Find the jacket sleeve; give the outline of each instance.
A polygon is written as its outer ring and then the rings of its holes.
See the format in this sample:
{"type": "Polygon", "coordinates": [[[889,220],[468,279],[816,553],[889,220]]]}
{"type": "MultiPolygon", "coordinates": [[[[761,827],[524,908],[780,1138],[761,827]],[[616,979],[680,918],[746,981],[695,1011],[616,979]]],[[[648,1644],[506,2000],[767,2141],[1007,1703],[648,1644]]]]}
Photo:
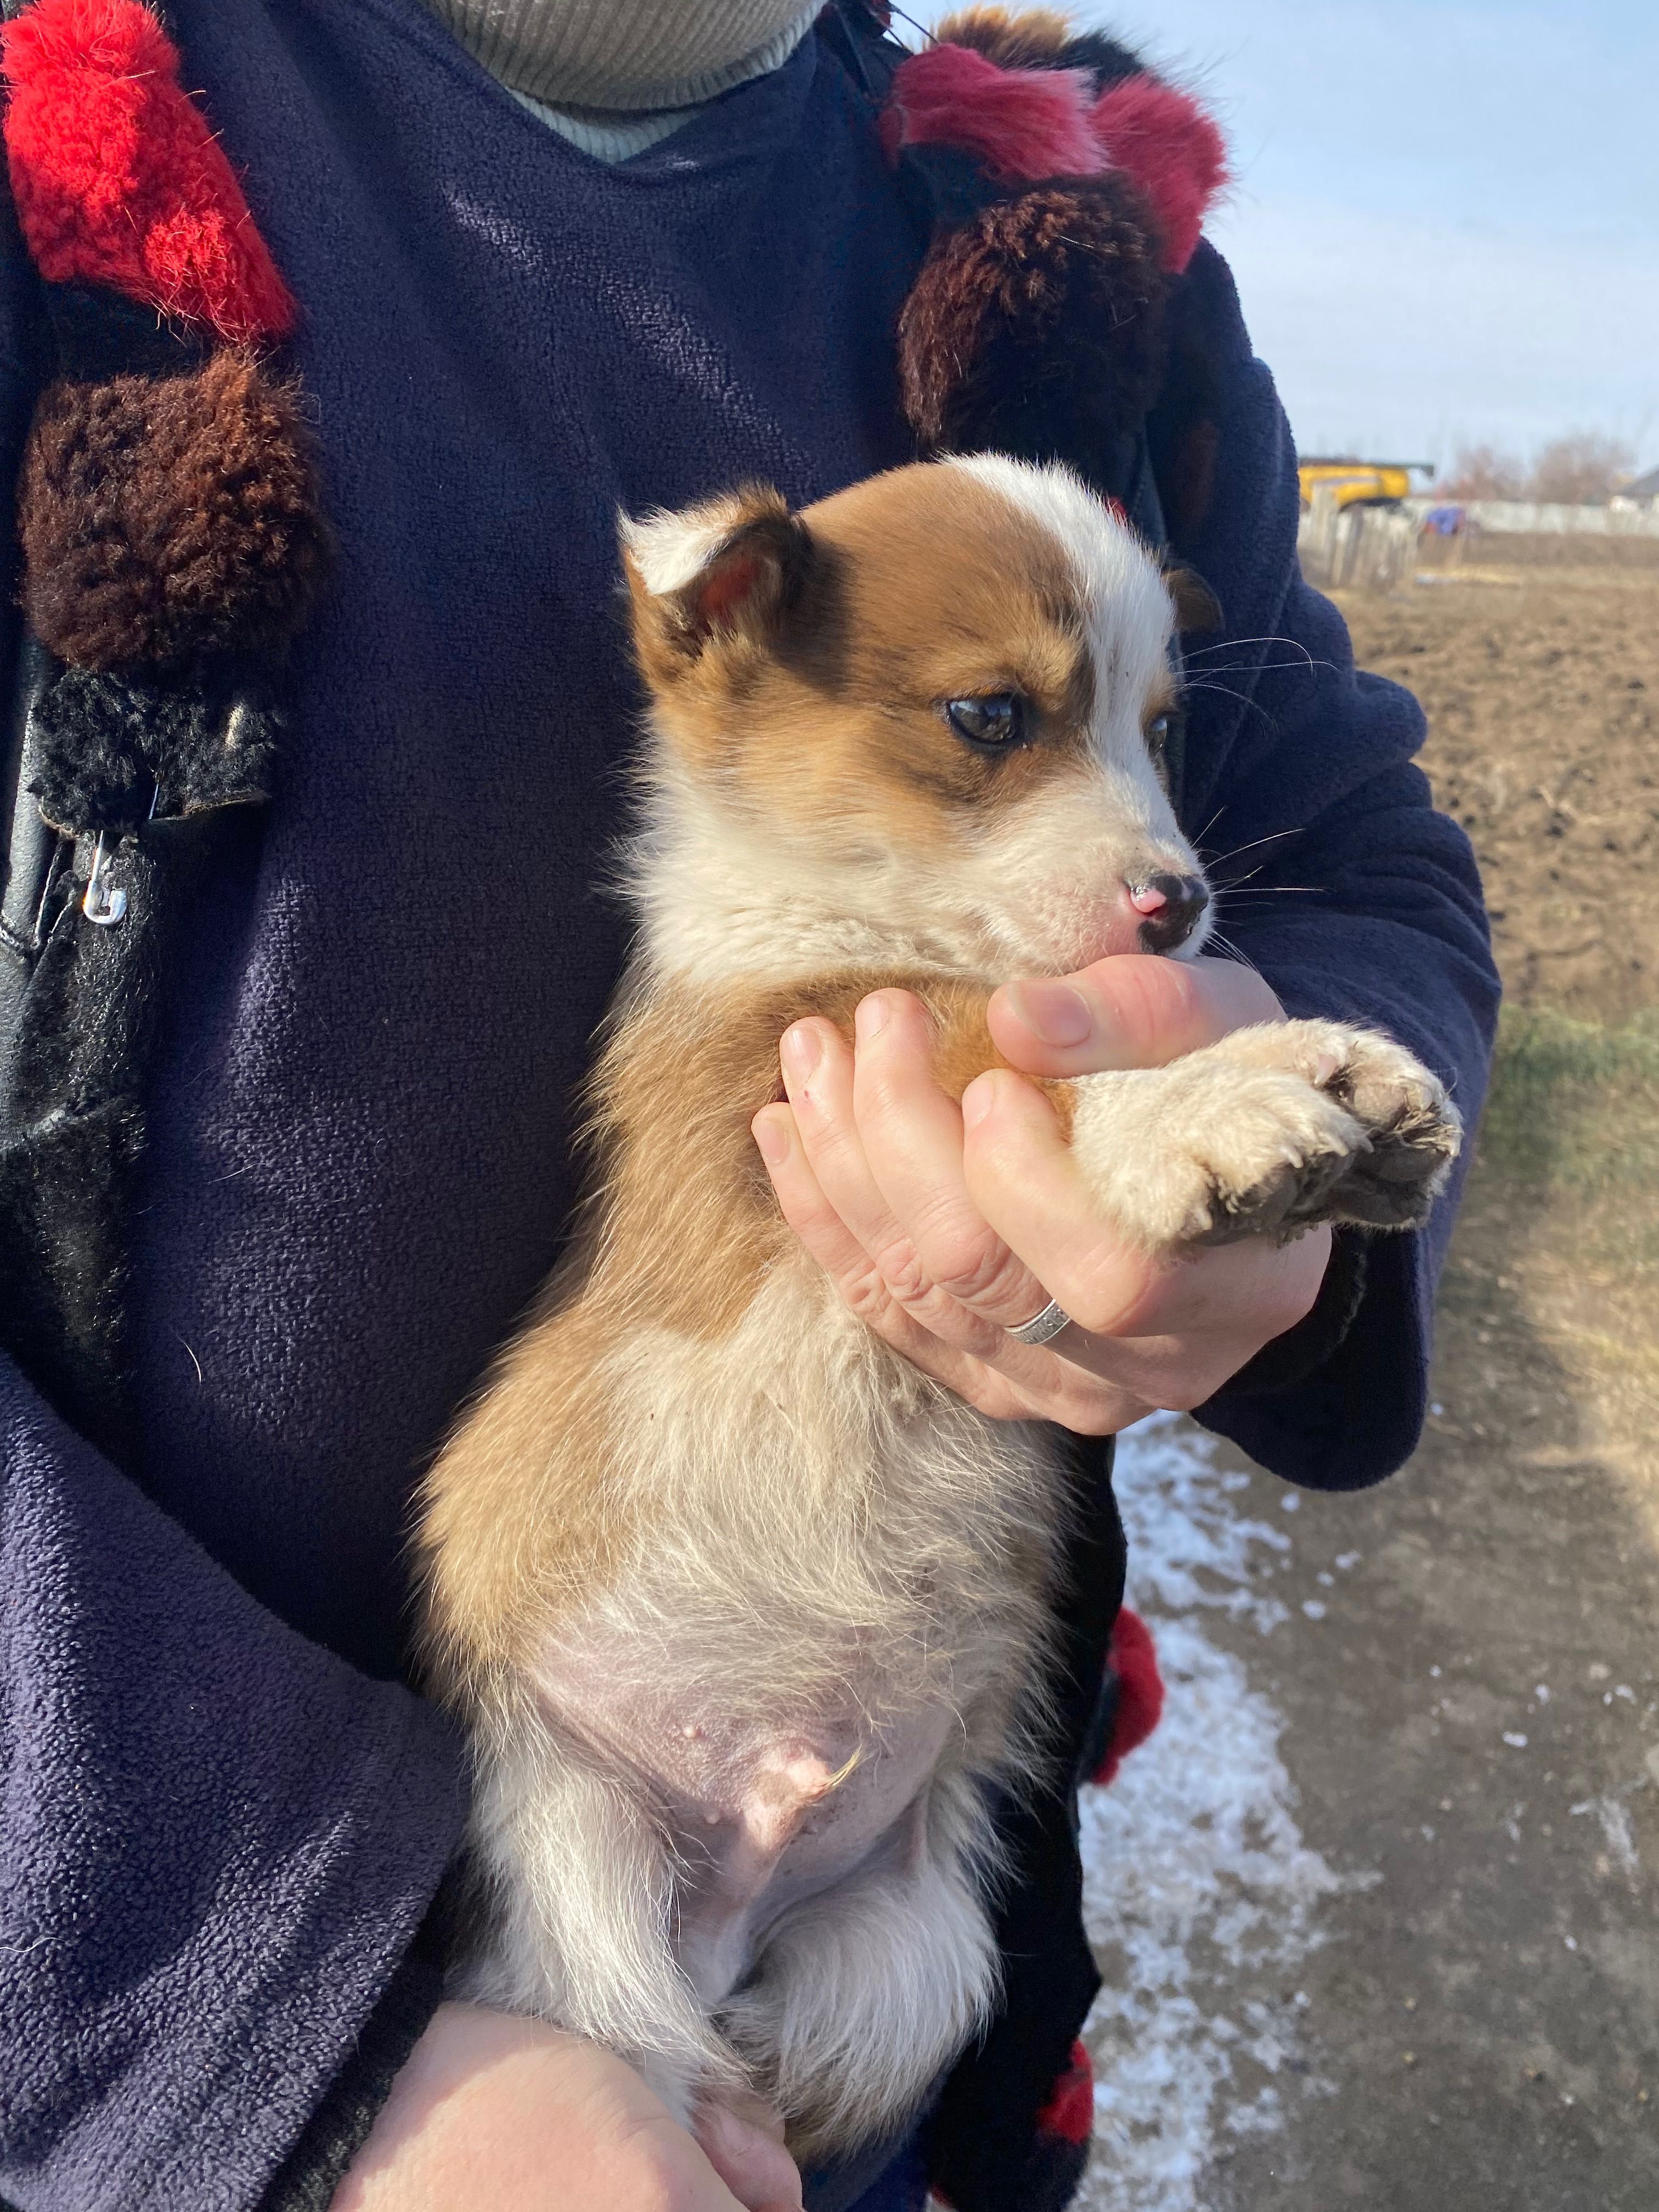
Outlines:
{"type": "Polygon", "coordinates": [[[1221,602],[1225,628],[1216,636],[1187,641],[1191,707],[1181,809],[1218,885],[1220,946],[1257,965],[1291,1015],[1348,1018],[1387,1030],[1442,1075],[1462,1113],[1468,1134],[1457,1177],[1421,1233],[1352,1239],[1332,1291],[1346,1307],[1312,1370],[1274,1383],[1267,1361],[1200,1407],[1197,1418],[1293,1481],[1330,1489],[1361,1487],[1394,1471],[1414,1449],[1425,1411],[1433,1301],[1486,1082],[1498,997],[1476,863],[1462,829],[1433,809],[1427,780],[1412,760],[1426,732],[1421,708],[1407,691],[1357,670],[1341,615],[1302,580],[1295,550],[1299,498],[1291,435],[1266,368],[1252,356],[1231,278],[1218,256],[1205,246],[1191,266],[1188,314],[1210,366],[1214,426],[1190,441],[1210,473],[1199,513],[1174,532],[1176,550],[1208,580],[1221,602]]]}
{"type": "Polygon", "coordinates": [[[23,2212],[221,2212],[255,2206],[356,2048],[363,2026],[392,1990],[373,2039],[406,2051],[437,2000],[436,1976],[404,1961],[459,1837],[465,1798],[461,1752],[438,1713],[399,1685],[363,1677],[264,1611],[174,1523],[56,1419],[9,1361],[0,1360],[0,2192],[23,2212]]]}

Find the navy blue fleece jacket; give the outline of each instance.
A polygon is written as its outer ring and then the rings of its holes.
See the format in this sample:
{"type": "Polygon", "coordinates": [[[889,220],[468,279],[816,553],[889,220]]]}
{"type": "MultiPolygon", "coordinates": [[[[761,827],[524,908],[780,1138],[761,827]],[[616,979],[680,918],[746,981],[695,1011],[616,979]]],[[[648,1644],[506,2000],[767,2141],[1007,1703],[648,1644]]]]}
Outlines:
{"type": "MultiPolygon", "coordinates": [[[[459,1744],[404,1681],[406,1506],[419,1465],[559,1250],[571,1208],[573,1095],[624,948],[623,915],[593,888],[622,817],[635,694],[615,611],[614,516],[760,476],[801,502],[909,455],[896,392],[892,328],[924,246],[881,159],[865,101],[821,40],[630,164],[602,168],[530,118],[411,0],[170,0],[183,50],[305,316],[299,360],[315,405],[341,558],[329,598],[299,651],[295,721],[273,808],[197,910],[154,1092],[136,1261],[143,1449],[137,1480],[102,1464],[0,1360],[0,2194],[27,2212],[236,2212],[257,2203],[383,1991],[459,1838],[465,1791],[459,1744]]],[[[1496,994],[1472,858],[1410,763],[1423,724],[1406,694],[1353,672],[1341,621],[1297,575],[1294,455],[1266,369],[1252,359],[1224,268],[1206,249],[1194,265],[1228,348],[1218,498],[1193,558],[1227,609],[1224,689],[1195,695],[1185,811],[1212,852],[1258,842],[1263,866],[1227,926],[1291,1008],[1384,1023],[1449,1078],[1467,1108],[1480,1098],[1496,994]],[[1318,885],[1321,896],[1255,897],[1274,883],[1318,885]]],[[[1291,1479],[1341,1487],[1376,1480],[1408,1451],[1421,1419],[1437,1229],[1383,1247],[1346,1344],[1301,1388],[1214,1401],[1203,1416],[1291,1479]]],[[[0,269],[0,445],[14,466],[40,374],[27,270],[15,244],[0,269]]]]}

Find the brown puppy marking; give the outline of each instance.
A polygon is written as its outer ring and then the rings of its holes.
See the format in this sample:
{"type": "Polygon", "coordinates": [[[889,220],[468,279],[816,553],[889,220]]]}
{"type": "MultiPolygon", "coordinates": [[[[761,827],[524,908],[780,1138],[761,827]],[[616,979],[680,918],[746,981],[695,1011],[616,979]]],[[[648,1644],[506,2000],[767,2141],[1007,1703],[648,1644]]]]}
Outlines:
{"type": "Polygon", "coordinates": [[[811,532],[785,531],[762,494],[738,495],[715,563],[714,613],[696,616],[684,594],[652,592],[635,557],[627,562],[637,655],[659,691],[659,717],[695,770],[751,798],[757,819],[777,811],[837,843],[909,835],[933,842],[940,800],[963,810],[1006,800],[1043,776],[1056,753],[1083,757],[1095,681],[1077,581],[1054,538],[969,477],[943,471],[875,477],[811,509],[811,532]],[[940,718],[940,697],[1018,691],[1033,704],[1032,743],[1002,758],[975,755],[940,718]],[[994,539],[1006,543],[1005,560],[988,565],[981,549],[994,539]]]}

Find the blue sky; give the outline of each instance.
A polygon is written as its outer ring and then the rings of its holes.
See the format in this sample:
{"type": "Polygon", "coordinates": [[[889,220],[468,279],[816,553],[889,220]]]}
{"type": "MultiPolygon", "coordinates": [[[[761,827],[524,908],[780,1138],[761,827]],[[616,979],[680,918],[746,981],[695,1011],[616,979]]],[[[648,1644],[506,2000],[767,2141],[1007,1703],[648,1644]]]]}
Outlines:
{"type": "Polygon", "coordinates": [[[1437,5],[1416,0],[1127,0],[1073,8],[1076,18],[1115,27],[1204,92],[1230,131],[1237,181],[1231,203],[1210,228],[1235,267],[1257,349],[1273,368],[1303,450],[1361,448],[1445,462],[1460,442],[1487,440],[1526,452],[1565,430],[1592,428],[1632,439],[1645,467],[1659,463],[1659,6],[1627,0],[1580,0],[1579,6],[1437,5]]]}

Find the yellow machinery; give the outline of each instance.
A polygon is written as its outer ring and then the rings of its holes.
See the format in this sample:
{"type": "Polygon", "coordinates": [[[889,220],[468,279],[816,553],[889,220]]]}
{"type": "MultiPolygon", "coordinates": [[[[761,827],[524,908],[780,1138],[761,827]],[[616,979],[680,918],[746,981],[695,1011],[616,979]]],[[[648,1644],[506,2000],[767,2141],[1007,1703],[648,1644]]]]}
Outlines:
{"type": "Polygon", "coordinates": [[[1431,479],[1435,471],[1432,464],[1416,462],[1367,462],[1357,459],[1322,457],[1303,460],[1298,468],[1302,506],[1310,507],[1316,488],[1324,483],[1332,486],[1339,509],[1355,506],[1395,507],[1412,494],[1412,476],[1416,471],[1431,479]]]}

